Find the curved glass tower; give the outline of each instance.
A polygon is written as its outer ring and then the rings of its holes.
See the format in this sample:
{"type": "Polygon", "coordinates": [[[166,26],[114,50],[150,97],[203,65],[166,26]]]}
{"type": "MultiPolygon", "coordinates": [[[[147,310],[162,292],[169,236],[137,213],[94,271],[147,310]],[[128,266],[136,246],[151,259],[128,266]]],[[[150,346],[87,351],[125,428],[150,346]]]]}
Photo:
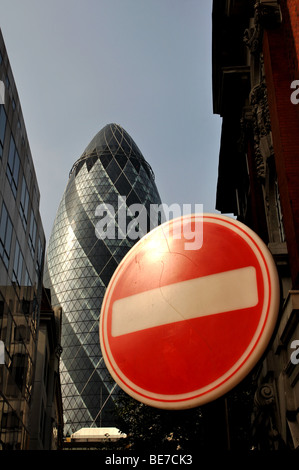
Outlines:
{"type": "Polygon", "coordinates": [[[129,206],[138,203],[145,207],[147,213],[148,231],[150,227],[150,204],[161,204],[151,168],[132,139],[123,128],[115,124],[108,124],[96,135],[72,167],[67,185],[58,209],[48,246],[44,282],[45,286],[50,288],[53,307],[60,304],[63,311],[61,371],[61,380],[66,433],[72,433],[83,427],[114,426],[111,410],[113,405],[113,393],[116,386],[109,375],[102,358],[99,341],[99,315],[105,290],[114,271],[124,256],[137,240],[125,235],[123,219],[120,227],[119,214],[126,214],[126,227],[130,221],[129,206]],[[98,216],[100,212],[114,224],[114,231],[106,230],[106,236],[100,236],[96,229],[98,223],[105,219],[98,216]]]}

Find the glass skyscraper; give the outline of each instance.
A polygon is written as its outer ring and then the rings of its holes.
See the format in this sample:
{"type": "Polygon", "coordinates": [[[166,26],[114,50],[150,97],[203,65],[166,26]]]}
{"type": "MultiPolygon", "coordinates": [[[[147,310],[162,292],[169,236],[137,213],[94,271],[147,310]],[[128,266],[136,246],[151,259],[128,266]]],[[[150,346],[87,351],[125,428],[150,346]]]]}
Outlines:
{"type": "Polygon", "coordinates": [[[145,208],[147,215],[147,230],[152,227],[150,220],[150,204],[161,204],[154,178],[153,171],[128,133],[120,125],[110,124],[97,133],[70,171],[69,179],[58,210],[48,245],[44,284],[51,289],[52,306],[61,305],[63,312],[62,337],[61,378],[65,426],[65,433],[72,433],[84,427],[114,426],[111,410],[113,405],[113,394],[116,386],[109,374],[102,358],[99,341],[99,316],[105,290],[114,271],[124,256],[137,240],[123,232],[124,224],[119,222],[119,215],[126,213],[126,228],[132,220],[129,209],[132,204],[140,204],[145,208]],[[100,206],[102,215],[108,216],[115,225],[115,237],[107,225],[107,236],[100,236],[96,230],[97,224],[105,219],[98,216],[100,206]]]}

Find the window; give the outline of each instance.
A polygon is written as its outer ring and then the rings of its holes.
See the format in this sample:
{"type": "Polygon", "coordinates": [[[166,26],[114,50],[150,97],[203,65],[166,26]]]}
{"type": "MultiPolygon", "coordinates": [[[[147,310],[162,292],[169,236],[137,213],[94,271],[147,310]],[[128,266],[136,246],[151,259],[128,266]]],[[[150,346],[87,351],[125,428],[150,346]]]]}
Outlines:
{"type": "Polygon", "coordinates": [[[31,210],[30,229],[29,233],[29,237],[28,242],[33,259],[34,257],[35,252],[36,236],[36,230],[37,232],[36,222],[33,210],[31,210]]]}
{"type": "Polygon", "coordinates": [[[28,286],[31,287],[32,287],[32,283],[30,277],[30,276],[27,269],[26,268],[25,275],[24,285],[28,287],[28,286]]]}
{"type": "Polygon", "coordinates": [[[38,241],[37,250],[36,269],[36,270],[38,278],[39,280],[42,274],[43,255],[43,245],[39,236],[38,241]]]}
{"type": "Polygon", "coordinates": [[[7,269],[8,267],[10,253],[12,234],[13,230],[11,221],[9,216],[5,205],[3,203],[2,207],[0,223],[0,255],[7,269]]]}
{"type": "Polygon", "coordinates": [[[6,125],[7,118],[6,115],[3,105],[0,105],[0,157],[2,157],[3,151],[4,141],[6,125]]]}
{"type": "Polygon", "coordinates": [[[23,176],[20,205],[20,214],[23,225],[25,230],[26,230],[28,218],[29,199],[29,195],[28,188],[26,182],[25,177],[23,176]]]}
{"type": "Polygon", "coordinates": [[[15,342],[29,342],[30,338],[30,332],[29,328],[25,325],[16,325],[14,329],[14,338],[15,342]]]}
{"type": "Polygon", "coordinates": [[[18,240],[16,240],[15,253],[14,259],[13,274],[13,281],[18,283],[19,287],[22,283],[22,277],[23,261],[24,261],[23,257],[18,240]]]}
{"type": "Polygon", "coordinates": [[[12,373],[15,379],[15,382],[21,391],[22,390],[26,378],[27,368],[27,358],[25,354],[19,353],[17,353],[13,355],[12,362],[12,373]]]}
{"type": "MultiPolygon", "coordinates": [[[[18,417],[16,412],[14,410],[12,411],[3,411],[1,425],[2,429],[13,430],[21,429],[20,428],[20,421],[18,417]]],[[[4,447],[6,448],[10,448],[8,443],[7,445],[9,447],[4,447]]]]}
{"type": "Polygon", "coordinates": [[[19,170],[20,164],[19,156],[16,148],[14,140],[12,134],[11,136],[8,159],[7,169],[6,173],[11,186],[12,191],[14,195],[14,197],[16,197],[18,181],[19,170]]]}

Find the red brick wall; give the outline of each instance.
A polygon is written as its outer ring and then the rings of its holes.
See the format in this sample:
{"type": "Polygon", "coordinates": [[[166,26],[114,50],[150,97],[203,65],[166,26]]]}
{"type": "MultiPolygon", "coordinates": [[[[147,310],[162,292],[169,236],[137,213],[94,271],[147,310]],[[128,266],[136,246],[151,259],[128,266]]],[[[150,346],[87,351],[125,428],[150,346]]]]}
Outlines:
{"type": "Polygon", "coordinates": [[[285,26],[284,32],[287,40],[288,53],[290,70],[293,79],[298,79],[299,77],[298,69],[299,47],[299,0],[283,0],[281,3],[281,7],[284,18],[285,26]]]}
{"type": "Polygon", "coordinates": [[[277,28],[265,31],[263,47],[266,79],[274,147],[276,167],[287,241],[290,258],[293,288],[299,288],[299,105],[292,104],[290,98],[292,92],[291,83],[294,79],[298,79],[299,37],[299,0],[281,0],[281,4],[283,19],[282,25],[277,28]]]}

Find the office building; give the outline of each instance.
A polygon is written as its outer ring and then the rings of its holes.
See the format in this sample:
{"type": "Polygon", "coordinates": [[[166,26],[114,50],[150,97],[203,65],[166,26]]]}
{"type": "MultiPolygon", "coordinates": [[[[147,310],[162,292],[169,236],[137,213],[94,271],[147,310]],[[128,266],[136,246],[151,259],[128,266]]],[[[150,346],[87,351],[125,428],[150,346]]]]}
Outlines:
{"type": "Polygon", "coordinates": [[[4,360],[0,367],[0,449],[28,449],[30,444],[31,416],[33,395],[42,287],[42,279],[45,244],[45,238],[39,210],[40,195],[19,98],[3,38],[0,31],[0,78],[1,82],[0,127],[0,340],[4,350],[4,360]]]}
{"type": "MultiPolygon", "coordinates": [[[[217,209],[223,213],[234,214],[240,220],[252,228],[267,244],[275,260],[280,280],[281,305],[276,328],[267,350],[248,381],[254,393],[251,409],[249,444],[254,448],[263,450],[294,449],[299,448],[299,376],[298,353],[299,335],[298,312],[299,286],[299,115],[298,96],[299,22],[298,18],[299,0],[261,0],[233,1],[213,0],[213,92],[214,112],[222,117],[222,129],[219,158],[219,169],[217,193],[217,209]]],[[[234,420],[230,419],[231,446],[235,446],[237,441],[233,435],[234,420]]],[[[232,417],[233,403],[229,402],[228,416],[232,417]]]]}
{"type": "Polygon", "coordinates": [[[61,379],[65,426],[65,434],[71,435],[82,428],[97,427],[114,427],[114,419],[111,413],[116,385],[112,380],[105,366],[101,353],[99,341],[99,318],[103,296],[114,271],[124,256],[137,240],[138,227],[133,228],[131,209],[133,204],[141,204],[146,212],[147,229],[150,228],[150,204],[161,204],[155,182],[153,171],[128,133],[119,125],[109,124],[99,131],[76,162],[71,169],[67,185],[57,212],[48,247],[44,284],[51,290],[52,306],[62,306],[62,346],[61,379]]]}
{"type": "Polygon", "coordinates": [[[60,358],[62,350],[61,345],[61,329],[62,311],[61,307],[52,308],[51,303],[51,298],[49,290],[43,287],[37,348],[36,367],[32,407],[30,433],[30,450],[61,450],[63,447],[63,414],[60,379],[60,358]]]}

